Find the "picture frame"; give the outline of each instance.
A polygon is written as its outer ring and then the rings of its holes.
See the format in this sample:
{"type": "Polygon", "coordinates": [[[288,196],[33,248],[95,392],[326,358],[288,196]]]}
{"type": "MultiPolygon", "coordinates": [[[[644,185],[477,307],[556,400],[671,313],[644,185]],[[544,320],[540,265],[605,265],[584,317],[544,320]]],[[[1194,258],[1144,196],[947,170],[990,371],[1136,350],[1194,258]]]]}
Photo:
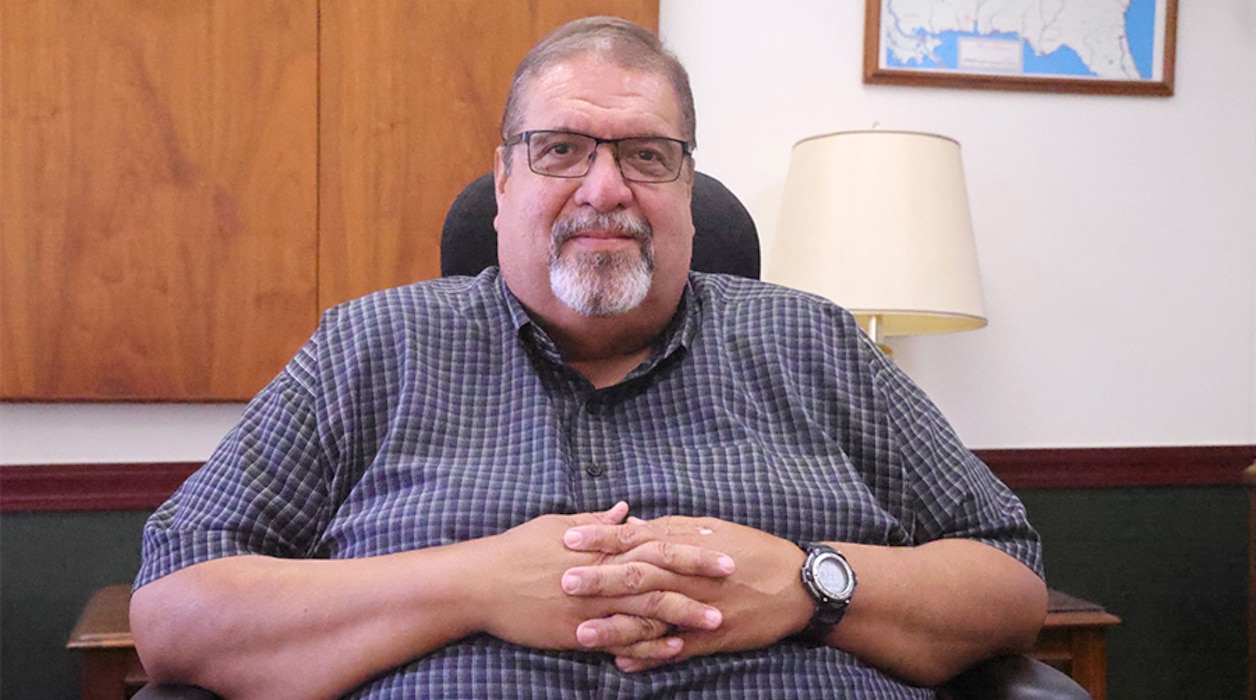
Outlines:
{"type": "Polygon", "coordinates": [[[1064,5],[1052,22],[1036,21],[1040,14],[998,13],[1001,6],[1023,7],[1024,1],[957,2],[953,0],[866,0],[864,63],[864,82],[869,84],[1117,95],[1172,96],[1174,91],[1177,0],[1132,0],[1118,21],[1111,2],[1075,3],[1064,5]]]}

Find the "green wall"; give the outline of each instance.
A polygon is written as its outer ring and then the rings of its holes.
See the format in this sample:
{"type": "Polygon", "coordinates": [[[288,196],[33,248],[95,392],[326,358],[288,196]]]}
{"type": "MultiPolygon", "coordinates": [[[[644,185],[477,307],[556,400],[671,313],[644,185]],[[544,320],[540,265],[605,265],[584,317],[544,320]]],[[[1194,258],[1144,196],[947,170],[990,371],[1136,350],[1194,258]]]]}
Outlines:
{"type": "MultiPolygon", "coordinates": [[[[1113,700],[1142,700],[1192,698],[1245,698],[1247,659],[1247,494],[1239,487],[1025,491],[1021,494],[1045,540],[1049,583],[1055,587],[1103,604],[1124,621],[1109,632],[1109,697],[1113,700]]],[[[43,700],[78,697],[78,661],[63,645],[80,610],[93,590],[106,584],[130,581],[139,564],[139,533],[146,513],[33,513],[0,515],[0,696],[5,700],[43,700]]]]}
{"type": "Polygon", "coordinates": [[[140,532],[147,513],[132,512],[8,513],[0,515],[0,697],[4,700],[51,700],[79,698],[79,671],[77,654],[63,648],[82,608],[94,590],[106,584],[131,581],[138,569],[140,532]]]}
{"type": "Polygon", "coordinates": [[[1048,582],[1054,587],[1100,603],[1123,620],[1108,632],[1108,687],[1110,700],[1136,700],[1196,698],[1218,700],[1246,698],[1248,651],[1248,496],[1240,486],[1197,488],[1115,489],[1064,491],[1028,491],[1020,494],[1044,539],[1048,582]]]}

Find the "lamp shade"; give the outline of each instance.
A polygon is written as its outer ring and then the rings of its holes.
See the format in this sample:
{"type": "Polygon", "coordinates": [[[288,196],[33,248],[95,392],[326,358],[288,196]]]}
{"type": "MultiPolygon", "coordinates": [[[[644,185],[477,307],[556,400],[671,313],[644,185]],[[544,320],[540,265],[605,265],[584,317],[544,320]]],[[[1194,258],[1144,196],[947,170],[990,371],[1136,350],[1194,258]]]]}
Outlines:
{"type": "Polygon", "coordinates": [[[960,149],[956,140],[932,134],[874,130],[835,133],[803,139],[793,147],[780,218],[766,279],[821,295],[850,310],[873,337],[962,331],[984,327],[986,320],[960,149]]]}

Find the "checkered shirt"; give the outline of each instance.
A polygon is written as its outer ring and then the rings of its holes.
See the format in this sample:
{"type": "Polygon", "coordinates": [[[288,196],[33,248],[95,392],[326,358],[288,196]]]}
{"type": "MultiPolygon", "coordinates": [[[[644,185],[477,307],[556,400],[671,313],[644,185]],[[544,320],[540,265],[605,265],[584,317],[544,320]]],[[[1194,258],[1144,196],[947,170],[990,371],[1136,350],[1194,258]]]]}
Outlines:
{"type": "MultiPolygon", "coordinates": [[[[975,539],[1000,548],[1041,574],[1041,547],[1019,500],[965,447],[925,395],[861,333],[849,313],[816,297],[752,280],[693,272],[676,316],[647,361],[618,386],[598,390],[562,362],[558,349],[506,288],[495,267],[476,277],[439,279],[377,293],[327,311],[317,332],[280,374],[253,400],[213,455],[148,521],[137,587],[194,563],[249,552],[297,559],[366,557],[494,535],[542,514],[599,511],[622,499],[642,519],[672,514],[725,518],[794,541],[831,540],[905,547],[948,537],[975,539]]],[[[481,634],[449,645],[371,681],[351,697],[532,698],[932,698],[932,692],[900,684],[838,649],[783,642],[756,651],[700,657],[647,672],[621,674],[604,654],[530,650],[481,634]]]]}

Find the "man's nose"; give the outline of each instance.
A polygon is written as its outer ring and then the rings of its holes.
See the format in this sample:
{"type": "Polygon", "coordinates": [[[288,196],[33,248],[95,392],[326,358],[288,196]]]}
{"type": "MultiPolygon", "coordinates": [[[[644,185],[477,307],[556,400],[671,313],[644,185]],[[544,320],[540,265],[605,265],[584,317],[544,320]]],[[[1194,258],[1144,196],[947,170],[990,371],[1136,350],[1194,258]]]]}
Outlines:
{"type": "Polygon", "coordinates": [[[632,200],[633,192],[624,179],[618,163],[614,147],[610,144],[599,144],[589,171],[584,177],[576,193],[576,203],[591,206],[598,211],[610,211],[626,205],[632,200]]]}

